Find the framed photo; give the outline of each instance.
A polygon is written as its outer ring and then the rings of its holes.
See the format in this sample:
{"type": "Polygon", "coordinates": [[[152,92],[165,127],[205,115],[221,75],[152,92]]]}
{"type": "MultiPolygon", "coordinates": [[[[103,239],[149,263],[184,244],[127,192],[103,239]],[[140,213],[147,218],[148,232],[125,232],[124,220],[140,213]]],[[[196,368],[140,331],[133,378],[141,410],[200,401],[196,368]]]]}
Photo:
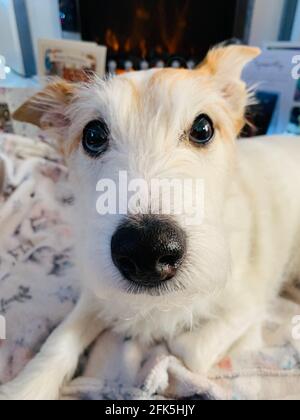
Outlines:
{"type": "Polygon", "coordinates": [[[295,102],[298,102],[300,106],[300,77],[297,83],[295,95],[295,102]]]}
{"type": "Polygon", "coordinates": [[[299,134],[298,113],[300,106],[300,80],[296,80],[293,76],[293,69],[295,65],[293,62],[294,57],[300,55],[300,44],[296,44],[287,42],[278,42],[265,44],[262,55],[247,67],[243,76],[244,80],[250,85],[256,86],[257,90],[264,93],[264,97],[261,106],[266,106],[265,115],[268,115],[269,124],[266,134],[280,134],[284,133],[299,134]],[[276,103],[274,100],[270,102],[271,97],[276,98],[276,103]],[[272,115],[269,114],[272,109],[272,115]]]}
{"type": "Polygon", "coordinates": [[[277,93],[267,92],[257,90],[256,95],[256,103],[249,107],[247,113],[247,121],[249,122],[244,129],[242,133],[242,137],[253,137],[258,136],[267,135],[272,128],[272,122],[275,118],[276,114],[276,110],[278,106],[279,97],[277,93]]]}
{"type": "Polygon", "coordinates": [[[91,75],[96,74],[102,77],[105,75],[107,48],[103,46],[99,46],[95,43],[84,42],[78,41],[52,40],[43,39],[39,41],[39,52],[38,73],[40,77],[49,77],[58,76],[66,80],[73,82],[84,81],[88,79],[91,75]]]}
{"type": "Polygon", "coordinates": [[[299,135],[300,135],[300,103],[298,107],[295,106],[291,111],[290,118],[290,120],[288,126],[288,132],[292,134],[299,135]]]}

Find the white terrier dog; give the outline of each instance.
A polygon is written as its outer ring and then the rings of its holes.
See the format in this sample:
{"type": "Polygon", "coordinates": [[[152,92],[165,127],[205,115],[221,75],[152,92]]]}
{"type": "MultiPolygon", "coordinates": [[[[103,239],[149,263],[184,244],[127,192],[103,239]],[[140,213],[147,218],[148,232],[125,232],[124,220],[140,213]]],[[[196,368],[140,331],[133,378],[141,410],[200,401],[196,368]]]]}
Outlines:
{"type": "Polygon", "coordinates": [[[109,328],[146,342],[165,341],[171,352],[179,357],[194,372],[205,373],[235,345],[251,333],[257,337],[267,308],[283,286],[285,280],[300,273],[300,140],[287,138],[236,140],[245,122],[244,114],[250,95],[241,79],[243,67],[261,53],[258,49],[239,46],[212,49],[203,63],[196,71],[170,69],[128,73],[105,81],[97,80],[86,85],[71,85],[58,80],[19,109],[15,118],[41,126],[51,127],[67,159],[77,198],[75,229],[77,233],[77,252],[82,284],[82,297],[71,315],[50,337],[40,352],[19,377],[1,388],[1,399],[57,399],[62,385],[72,378],[80,355],[104,329],[109,328]],[[202,179],[205,187],[205,213],[201,224],[188,226],[183,215],[154,214],[149,211],[149,203],[140,198],[140,214],[110,214],[100,216],[96,210],[97,195],[96,186],[100,179],[109,179],[118,184],[119,171],[126,171],[130,180],[141,178],[149,183],[153,179],[202,179]]]}

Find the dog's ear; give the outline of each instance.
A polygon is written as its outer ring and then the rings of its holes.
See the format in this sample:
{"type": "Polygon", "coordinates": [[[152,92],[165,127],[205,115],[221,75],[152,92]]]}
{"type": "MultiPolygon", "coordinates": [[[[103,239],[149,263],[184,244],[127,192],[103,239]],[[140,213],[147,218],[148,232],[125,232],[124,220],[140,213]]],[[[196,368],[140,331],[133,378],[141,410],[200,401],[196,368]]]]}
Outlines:
{"type": "Polygon", "coordinates": [[[240,124],[244,124],[241,118],[244,115],[245,109],[248,103],[249,95],[246,84],[241,79],[242,73],[245,66],[261,54],[261,50],[259,48],[237,45],[224,47],[219,47],[212,49],[198,69],[202,73],[213,77],[216,83],[217,88],[223,97],[227,100],[231,110],[239,121],[240,119],[240,124]]]}
{"type": "Polygon", "coordinates": [[[199,69],[210,74],[219,77],[223,77],[225,81],[229,79],[234,80],[240,80],[244,67],[261,54],[260,48],[238,45],[233,45],[226,47],[217,47],[209,51],[208,55],[199,67],[199,69]]]}
{"type": "Polygon", "coordinates": [[[68,125],[68,122],[66,114],[66,107],[71,103],[74,93],[74,85],[62,80],[57,80],[49,85],[43,90],[32,97],[13,113],[13,118],[16,120],[22,122],[29,123],[44,129],[50,129],[59,133],[60,130],[68,125]]]}

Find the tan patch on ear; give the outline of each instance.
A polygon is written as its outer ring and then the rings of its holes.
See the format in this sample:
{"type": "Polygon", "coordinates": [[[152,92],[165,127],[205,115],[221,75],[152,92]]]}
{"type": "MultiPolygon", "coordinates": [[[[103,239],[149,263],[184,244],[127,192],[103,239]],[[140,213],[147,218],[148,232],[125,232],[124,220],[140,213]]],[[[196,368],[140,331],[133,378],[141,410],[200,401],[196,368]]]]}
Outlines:
{"type": "Polygon", "coordinates": [[[218,47],[213,49],[208,53],[206,58],[199,66],[197,70],[205,74],[215,75],[222,74],[229,79],[240,78],[242,71],[246,64],[253,60],[261,54],[261,50],[259,48],[246,46],[232,45],[234,46],[222,47],[218,47]]]}
{"type": "Polygon", "coordinates": [[[28,123],[34,125],[39,126],[40,122],[41,114],[40,110],[31,108],[31,101],[29,100],[23,104],[13,113],[12,118],[17,121],[22,122],[28,123]]]}
{"type": "Polygon", "coordinates": [[[42,91],[36,94],[17,109],[13,114],[13,118],[17,121],[28,123],[32,124],[41,128],[47,128],[42,124],[42,119],[45,114],[53,110],[53,108],[57,106],[68,105],[71,101],[74,90],[74,85],[62,80],[59,80],[49,85],[42,91]]]}

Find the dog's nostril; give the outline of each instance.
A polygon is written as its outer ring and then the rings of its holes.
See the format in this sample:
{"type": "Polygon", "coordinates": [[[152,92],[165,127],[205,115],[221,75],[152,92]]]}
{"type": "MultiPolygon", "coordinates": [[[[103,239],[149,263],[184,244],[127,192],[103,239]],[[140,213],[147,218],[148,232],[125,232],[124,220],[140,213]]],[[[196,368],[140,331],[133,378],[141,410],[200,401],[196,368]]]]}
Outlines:
{"type": "Polygon", "coordinates": [[[166,281],[170,280],[176,275],[178,267],[180,266],[182,259],[180,256],[171,255],[167,255],[162,257],[157,261],[156,269],[159,274],[162,281],[166,281]]]}
{"type": "Polygon", "coordinates": [[[179,263],[180,261],[180,257],[173,255],[169,255],[159,258],[158,263],[159,265],[164,266],[176,267],[179,263]]]}

